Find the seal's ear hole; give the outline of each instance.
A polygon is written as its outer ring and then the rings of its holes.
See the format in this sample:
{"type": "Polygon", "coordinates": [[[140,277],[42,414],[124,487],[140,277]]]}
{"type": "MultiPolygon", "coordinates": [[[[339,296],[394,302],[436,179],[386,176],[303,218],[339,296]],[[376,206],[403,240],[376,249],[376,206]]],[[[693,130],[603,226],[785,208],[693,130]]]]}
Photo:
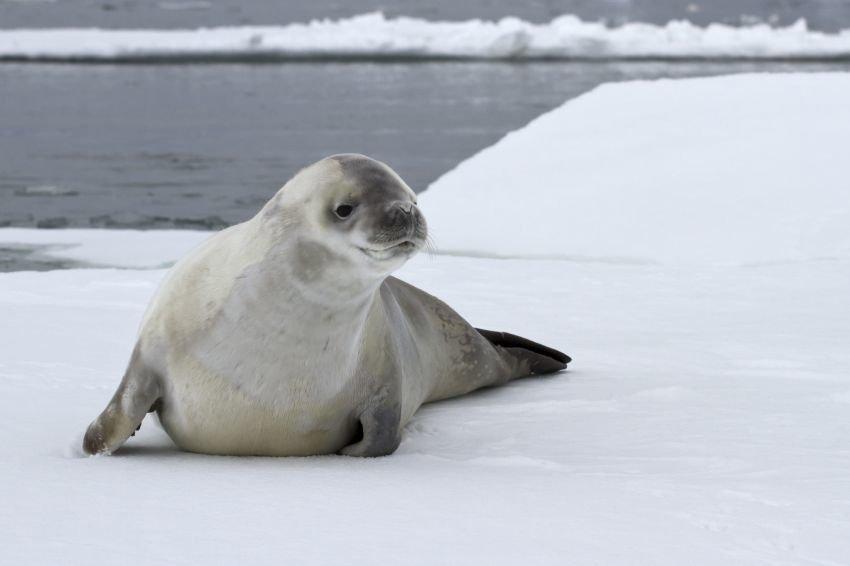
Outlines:
{"type": "Polygon", "coordinates": [[[353,205],[346,204],[338,205],[334,212],[336,216],[342,219],[349,217],[353,213],[354,209],[353,205]]]}

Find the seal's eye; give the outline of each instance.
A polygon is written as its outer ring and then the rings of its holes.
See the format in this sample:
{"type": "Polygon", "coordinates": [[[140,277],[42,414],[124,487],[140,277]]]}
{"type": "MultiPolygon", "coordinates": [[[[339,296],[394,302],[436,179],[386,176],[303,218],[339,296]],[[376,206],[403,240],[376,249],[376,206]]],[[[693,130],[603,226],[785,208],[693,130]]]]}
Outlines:
{"type": "Polygon", "coordinates": [[[337,207],[334,212],[336,216],[343,219],[349,217],[352,213],[354,209],[353,205],[344,204],[337,207]]]}

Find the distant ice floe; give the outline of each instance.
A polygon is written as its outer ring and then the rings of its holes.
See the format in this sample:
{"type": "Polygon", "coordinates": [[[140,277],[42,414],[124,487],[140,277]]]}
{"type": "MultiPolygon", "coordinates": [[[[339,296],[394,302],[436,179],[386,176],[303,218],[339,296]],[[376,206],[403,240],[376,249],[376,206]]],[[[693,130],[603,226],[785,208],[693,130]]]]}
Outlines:
{"type": "MultiPolygon", "coordinates": [[[[674,21],[662,26],[635,22],[612,28],[601,22],[587,22],[571,15],[560,16],[548,23],[536,24],[512,17],[494,21],[471,20],[458,22],[432,21],[408,17],[388,18],[381,13],[372,13],[338,20],[317,20],[280,26],[255,26],[168,30],[146,29],[82,29],[70,28],[1,30],[0,35],[0,60],[95,60],[117,61],[187,59],[231,59],[244,60],[318,58],[352,58],[375,59],[389,58],[554,59],[728,58],[771,59],[850,59],[850,30],[832,34],[809,30],[804,19],[782,29],[762,23],[740,27],[718,24],[701,27],[686,21],[674,21]]],[[[182,7],[199,2],[167,2],[182,7]]]]}

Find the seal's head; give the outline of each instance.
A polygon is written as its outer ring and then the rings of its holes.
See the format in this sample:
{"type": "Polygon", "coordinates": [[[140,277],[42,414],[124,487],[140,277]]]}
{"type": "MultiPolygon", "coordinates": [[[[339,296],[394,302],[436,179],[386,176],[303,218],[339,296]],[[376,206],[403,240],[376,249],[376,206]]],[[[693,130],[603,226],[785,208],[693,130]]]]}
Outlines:
{"type": "Polygon", "coordinates": [[[369,278],[382,277],[395,270],[424,246],[427,238],[427,223],[417,206],[415,193],[393,170],[383,163],[359,154],[341,154],[326,158],[302,170],[282,188],[263,215],[278,222],[289,234],[297,234],[300,246],[309,248],[309,255],[315,258],[316,268],[332,268],[344,263],[347,269],[355,268],[369,278]],[[298,230],[285,229],[298,225],[298,230]]]}

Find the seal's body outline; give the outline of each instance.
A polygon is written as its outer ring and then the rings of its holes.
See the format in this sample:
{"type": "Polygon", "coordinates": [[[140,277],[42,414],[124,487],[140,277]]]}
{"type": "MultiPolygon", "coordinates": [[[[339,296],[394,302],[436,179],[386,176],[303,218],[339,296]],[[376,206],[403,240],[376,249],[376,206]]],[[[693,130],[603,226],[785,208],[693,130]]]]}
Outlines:
{"type": "Polygon", "coordinates": [[[84,448],[87,453],[111,453],[137,429],[147,412],[156,411],[162,426],[180,448],[195,452],[236,455],[313,455],[339,452],[362,457],[393,453],[400,441],[402,428],[423,403],[460,395],[527,375],[563,370],[570,358],[561,353],[512,335],[475,329],[442,301],[390,275],[422,246],[427,231],[413,192],[388,166],[363,156],[347,154],[329,157],[297,173],[253,219],[219,232],[174,265],[147,310],[127,372],[111,402],[85,433],[84,448]]]}

